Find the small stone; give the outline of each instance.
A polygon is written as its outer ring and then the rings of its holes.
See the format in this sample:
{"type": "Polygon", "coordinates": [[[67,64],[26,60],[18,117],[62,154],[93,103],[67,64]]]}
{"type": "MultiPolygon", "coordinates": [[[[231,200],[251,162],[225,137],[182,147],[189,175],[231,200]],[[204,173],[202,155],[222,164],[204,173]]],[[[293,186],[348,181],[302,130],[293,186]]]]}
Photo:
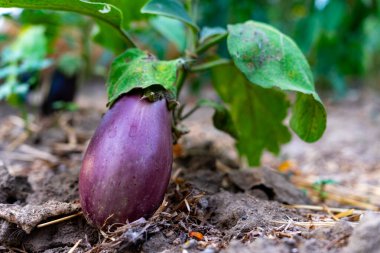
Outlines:
{"type": "Polygon", "coordinates": [[[187,241],[181,246],[185,249],[189,249],[195,246],[196,246],[197,242],[195,241],[197,240],[191,239],[187,241]]]}
{"type": "Polygon", "coordinates": [[[214,247],[210,246],[206,247],[202,252],[203,253],[216,253],[217,251],[214,247]]]}
{"type": "Polygon", "coordinates": [[[180,238],[176,238],[172,243],[174,244],[172,245],[179,245],[181,242],[180,238]]]}
{"type": "Polygon", "coordinates": [[[344,253],[363,253],[361,252],[370,253],[378,253],[380,248],[380,233],[379,235],[380,227],[380,215],[371,214],[367,214],[359,224],[354,230],[352,235],[349,240],[348,246],[344,249],[344,253]]]}

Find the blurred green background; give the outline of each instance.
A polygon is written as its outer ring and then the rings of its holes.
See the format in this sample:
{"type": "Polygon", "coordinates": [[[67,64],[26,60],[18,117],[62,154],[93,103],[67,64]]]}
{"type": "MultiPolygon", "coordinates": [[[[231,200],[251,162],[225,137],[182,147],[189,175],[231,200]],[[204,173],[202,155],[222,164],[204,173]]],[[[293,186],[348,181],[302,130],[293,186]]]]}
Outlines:
{"type": "MultiPolygon", "coordinates": [[[[343,98],[349,87],[379,86],[380,74],[380,0],[290,0],[286,1],[274,0],[194,0],[197,4],[197,21],[200,27],[225,27],[230,24],[253,20],[264,22],[272,25],[295,40],[307,58],[312,68],[318,89],[332,90],[335,98],[343,98]]],[[[6,80],[13,82],[20,73],[11,68],[3,68],[7,66],[19,66],[29,61],[29,71],[33,72],[46,68],[49,64],[45,58],[49,58],[51,63],[64,68],[77,67],[88,75],[96,74],[105,75],[107,67],[113,55],[121,52],[125,49],[118,36],[105,36],[106,24],[75,14],[49,11],[11,10],[1,9],[3,18],[0,22],[0,47],[3,53],[0,64],[0,82],[6,80]],[[15,54],[21,50],[36,53],[34,49],[16,48],[18,37],[23,36],[31,26],[42,34],[34,46],[46,45],[44,50],[39,50],[38,58],[34,62],[24,53],[15,58],[4,57],[11,51],[15,54]],[[72,56],[66,65],[60,59],[64,56],[67,60],[67,54],[72,56]],[[7,78],[6,74],[14,74],[14,79],[7,78]],[[101,45],[97,47],[89,40],[101,45]]],[[[141,46],[154,52],[160,58],[174,58],[184,51],[186,43],[185,28],[181,23],[165,18],[140,14],[139,10],[146,1],[138,1],[133,4],[130,14],[126,19],[129,23],[129,31],[141,46]]],[[[228,57],[225,46],[221,45],[218,49],[221,54],[228,57]]]]}

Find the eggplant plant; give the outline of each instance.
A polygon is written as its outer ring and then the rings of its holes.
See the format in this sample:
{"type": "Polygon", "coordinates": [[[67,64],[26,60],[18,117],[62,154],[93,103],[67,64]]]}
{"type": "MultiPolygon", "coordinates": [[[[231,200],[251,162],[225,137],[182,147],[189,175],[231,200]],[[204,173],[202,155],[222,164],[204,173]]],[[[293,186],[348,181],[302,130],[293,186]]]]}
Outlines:
{"type": "Polygon", "coordinates": [[[14,7],[71,11],[94,17],[99,26],[94,40],[118,53],[124,51],[115,58],[110,70],[106,85],[109,111],[105,114],[90,143],[83,160],[79,183],[81,204],[85,215],[91,223],[99,227],[109,223],[123,223],[152,215],[162,201],[169,179],[172,159],[171,142],[177,140],[185,132],[180,128],[181,120],[189,116],[178,98],[189,76],[209,74],[213,86],[223,102],[200,100],[194,109],[204,106],[215,108],[213,119],[214,126],[236,138],[237,151],[253,166],[258,165],[265,150],[278,154],[281,145],[291,141],[290,129],[306,142],[316,142],[322,135],[326,126],[326,113],[322,102],[315,89],[312,73],[304,56],[293,40],[273,27],[253,20],[221,27],[199,27],[197,23],[197,6],[202,1],[190,0],[159,0],[139,1],[91,0],[0,0],[0,7],[14,7]],[[144,42],[135,27],[142,22],[153,27],[176,48],[181,55],[174,59],[160,59],[145,49],[150,40],[144,42]],[[213,48],[223,44],[227,46],[229,57],[220,57],[213,48]],[[290,112],[289,125],[284,121],[290,112]],[[286,96],[293,91],[294,96],[286,96]]]}

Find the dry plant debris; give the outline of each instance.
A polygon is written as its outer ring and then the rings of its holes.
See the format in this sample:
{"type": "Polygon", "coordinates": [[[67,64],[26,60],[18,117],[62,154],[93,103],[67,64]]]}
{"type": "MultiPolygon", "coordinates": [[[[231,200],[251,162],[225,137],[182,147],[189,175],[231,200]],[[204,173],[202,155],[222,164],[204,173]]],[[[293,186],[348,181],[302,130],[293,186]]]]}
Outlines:
{"type": "Polygon", "coordinates": [[[0,204],[0,218],[4,219],[9,222],[19,225],[26,233],[30,233],[38,224],[47,219],[55,216],[71,214],[79,211],[81,206],[77,203],[65,203],[54,201],[50,201],[46,203],[41,205],[33,205],[29,204],[25,206],[16,205],[12,204],[0,204]]]}

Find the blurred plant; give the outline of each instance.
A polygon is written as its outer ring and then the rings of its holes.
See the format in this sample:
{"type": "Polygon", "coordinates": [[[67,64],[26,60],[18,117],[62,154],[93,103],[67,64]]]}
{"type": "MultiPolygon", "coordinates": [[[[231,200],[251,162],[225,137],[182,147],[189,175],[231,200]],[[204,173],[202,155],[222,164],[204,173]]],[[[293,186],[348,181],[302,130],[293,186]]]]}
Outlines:
{"type": "Polygon", "coordinates": [[[313,189],[318,193],[319,201],[323,203],[325,202],[328,197],[328,193],[325,189],[327,185],[330,185],[337,184],[337,181],[330,179],[324,179],[322,180],[317,180],[317,181],[313,183],[313,189]]]}
{"type": "Polygon", "coordinates": [[[53,103],[53,108],[56,110],[66,111],[70,112],[74,112],[78,110],[79,108],[77,104],[72,102],[57,101],[53,103]]]}
{"type": "Polygon", "coordinates": [[[22,111],[25,121],[27,116],[25,109],[25,104],[26,96],[31,88],[37,83],[36,81],[39,77],[39,71],[51,65],[52,61],[46,58],[47,52],[47,40],[44,33],[45,32],[45,28],[41,26],[30,26],[23,28],[16,40],[1,51],[0,68],[0,79],[2,84],[0,87],[0,100],[5,100],[10,104],[18,108],[22,111]]]}
{"type": "Polygon", "coordinates": [[[2,51],[4,64],[10,65],[12,71],[7,71],[7,68],[2,68],[3,78],[8,81],[1,87],[3,98],[7,97],[9,103],[16,106],[26,115],[25,109],[26,97],[30,90],[41,83],[41,71],[49,65],[29,67],[28,68],[5,62],[12,60],[17,62],[18,55],[22,55],[37,62],[48,55],[50,56],[49,64],[55,62],[54,67],[59,70],[59,75],[54,71],[50,83],[49,91],[45,98],[41,107],[42,114],[48,114],[56,110],[53,105],[55,101],[59,101],[62,99],[66,102],[71,102],[74,97],[78,80],[82,80],[85,75],[92,71],[86,67],[91,65],[91,52],[89,39],[93,22],[84,16],[68,12],[60,12],[45,10],[26,10],[21,11],[16,15],[6,14],[7,19],[21,27],[21,32],[15,41],[24,40],[19,43],[15,43],[24,47],[12,45],[2,51]],[[28,38],[23,39],[24,36],[23,31],[29,27],[37,27],[38,30],[35,29],[29,33],[28,38]],[[15,74],[17,74],[17,82],[13,82],[15,74]],[[30,51],[34,53],[34,55],[30,55],[30,51]],[[28,47],[35,47],[31,49],[28,47]]]}
{"type": "Polygon", "coordinates": [[[62,55],[61,55],[59,59],[58,60],[57,67],[60,71],[66,75],[66,76],[71,77],[78,73],[80,73],[79,72],[83,65],[82,59],[78,56],[74,54],[66,53],[62,55]]]}
{"type": "Polygon", "coordinates": [[[8,37],[6,34],[0,34],[0,43],[2,43],[6,41],[7,41],[8,37]]]}
{"type": "Polygon", "coordinates": [[[306,15],[297,22],[295,30],[295,39],[299,43],[302,50],[307,54],[319,83],[327,82],[331,84],[334,89],[337,96],[341,97],[345,94],[348,78],[363,77],[370,72],[370,59],[367,55],[379,54],[380,46],[374,46],[375,44],[380,45],[380,37],[376,35],[378,28],[375,23],[379,24],[378,5],[377,1],[369,1],[355,0],[351,1],[336,0],[332,1],[326,1],[325,6],[319,6],[315,4],[308,9],[306,15]],[[372,46],[366,41],[372,41],[372,46]],[[373,29],[369,33],[368,29],[373,29]]]}

